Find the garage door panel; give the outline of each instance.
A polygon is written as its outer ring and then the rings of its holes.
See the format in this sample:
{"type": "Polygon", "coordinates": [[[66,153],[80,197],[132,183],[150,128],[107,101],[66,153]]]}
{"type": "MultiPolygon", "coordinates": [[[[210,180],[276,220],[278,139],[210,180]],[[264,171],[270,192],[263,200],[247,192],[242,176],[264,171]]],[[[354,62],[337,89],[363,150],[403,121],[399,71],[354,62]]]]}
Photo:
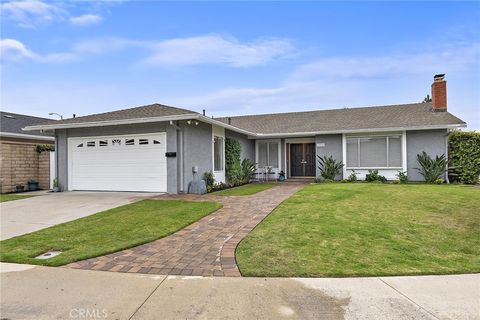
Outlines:
{"type": "Polygon", "coordinates": [[[166,134],[154,134],[150,135],[116,137],[92,137],[71,139],[71,190],[138,191],[166,192],[167,170],[167,163],[165,155],[166,149],[166,134]],[[126,145],[127,140],[136,145],[126,145]],[[140,141],[149,143],[140,146],[140,141]],[[112,145],[112,141],[117,142],[112,145]],[[95,145],[90,147],[86,145],[95,145]]]}

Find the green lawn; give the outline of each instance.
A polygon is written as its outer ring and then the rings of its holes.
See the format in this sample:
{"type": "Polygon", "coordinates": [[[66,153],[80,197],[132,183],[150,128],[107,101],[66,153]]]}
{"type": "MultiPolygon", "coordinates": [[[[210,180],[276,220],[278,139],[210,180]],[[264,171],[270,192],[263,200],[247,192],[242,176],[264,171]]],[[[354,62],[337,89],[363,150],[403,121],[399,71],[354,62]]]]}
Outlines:
{"type": "Polygon", "coordinates": [[[149,242],[169,235],[181,229],[220,208],[220,204],[213,202],[196,202],[173,200],[145,200],[126,205],[25,235],[6,240],[0,242],[0,261],[57,266],[114,252],[149,242]],[[39,260],[32,258],[48,250],[59,250],[64,252],[58,256],[47,260],[39,260]]]}
{"type": "Polygon", "coordinates": [[[251,183],[237,187],[232,188],[216,192],[215,191],[215,195],[228,196],[243,196],[255,194],[262,191],[269,189],[275,186],[278,186],[278,183],[274,182],[263,182],[259,183],[251,183]]]}
{"type": "Polygon", "coordinates": [[[31,195],[26,195],[8,194],[0,194],[0,202],[4,202],[18,200],[29,198],[34,196],[31,195]]]}
{"type": "Polygon", "coordinates": [[[369,184],[363,183],[341,184],[336,183],[309,185],[284,202],[241,242],[236,251],[236,259],[243,276],[288,276],[311,277],[442,274],[480,272],[480,188],[466,186],[369,184]]]}

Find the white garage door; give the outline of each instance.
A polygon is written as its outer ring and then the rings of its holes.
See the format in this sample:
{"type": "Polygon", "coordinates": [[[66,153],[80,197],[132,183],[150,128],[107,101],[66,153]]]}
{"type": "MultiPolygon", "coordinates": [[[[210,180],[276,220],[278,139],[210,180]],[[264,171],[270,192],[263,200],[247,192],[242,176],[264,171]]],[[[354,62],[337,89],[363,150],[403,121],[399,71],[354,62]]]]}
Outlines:
{"type": "Polygon", "coordinates": [[[167,192],[167,167],[165,154],[166,150],[166,133],[157,134],[122,136],[69,138],[69,190],[134,191],[167,192]]]}

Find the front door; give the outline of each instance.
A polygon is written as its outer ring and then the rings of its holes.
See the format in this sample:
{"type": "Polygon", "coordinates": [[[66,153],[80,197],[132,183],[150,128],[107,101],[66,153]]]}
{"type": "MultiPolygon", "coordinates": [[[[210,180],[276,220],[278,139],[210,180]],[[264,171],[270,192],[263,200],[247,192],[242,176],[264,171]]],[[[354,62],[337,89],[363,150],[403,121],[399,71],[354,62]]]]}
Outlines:
{"type": "Polygon", "coordinates": [[[315,156],[315,143],[305,143],[303,144],[290,144],[290,161],[291,177],[311,177],[315,176],[316,171],[315,156]]]}

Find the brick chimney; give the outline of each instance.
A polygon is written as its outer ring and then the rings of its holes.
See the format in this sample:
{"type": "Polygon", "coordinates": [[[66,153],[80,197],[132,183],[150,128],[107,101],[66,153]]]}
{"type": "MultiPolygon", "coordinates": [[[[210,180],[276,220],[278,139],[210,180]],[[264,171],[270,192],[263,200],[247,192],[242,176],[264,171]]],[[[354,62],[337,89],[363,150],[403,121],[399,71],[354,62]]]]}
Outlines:
{"type": "Polygon", "coordinates": [[[446,87],[445,74],[436,74],[434,77],[434,81],[431,86],[432,102],[432,111],[437,112],[443,112],[447,111],[447,91],[446,87]]]}

